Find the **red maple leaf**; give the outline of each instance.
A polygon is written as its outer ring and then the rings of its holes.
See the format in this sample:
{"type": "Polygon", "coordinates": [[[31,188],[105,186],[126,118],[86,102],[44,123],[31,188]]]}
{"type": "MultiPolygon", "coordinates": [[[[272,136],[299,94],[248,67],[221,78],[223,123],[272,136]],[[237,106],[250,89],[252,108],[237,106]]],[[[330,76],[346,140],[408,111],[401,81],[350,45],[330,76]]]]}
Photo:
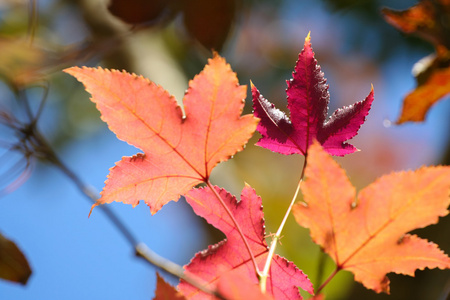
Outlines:
{"type": "Polygon", "coordinates": [[[336,110],[328,120],[326,120],[329,98],[328,86],[323,73],[314,56],[310,41],[309,33],[305,40],[304,48],[300,54],[293,73],[293,79],[287,82],[288,86],[287,90],[288,106],[290,113],[290,119],[260,94],[256,87],[252,85],[254,115],[261,119],[257,129],[262,136],[257,145],[279,153],[287,155],[297,153],[306,155],[308,148],[314,140],[318,140],[329,154],[342,156],[357,151],[355,147],[344,142],[356,135],[360,127],[364,122],[373,101],[373,87],[366,99],[349,106],[336,110]]]}
{"type": "MultiPolygon", "coordinates": [[[[255,285],[258,281],[252,262],[241,238],[235,227],[233,222],[223,206],[218,203],[216,195],[209,188],[193,189],[186,195],[186,199],[196,214],[206,219],[208,223],[219,229],[226,235],[227,239],[220,242],[197,254],[185,268],[187,272],[192,274],[204,280],[210,289],[215,289],[220,278],[230,271],[236,276],[248,277],[255,285]]],[[[240,201],[223,189],[214,187],[240,225],[254,255],[258,266],[262,269],[267,258],[268,248],[265,240],[264,223],[261,199],[249,185],[243,188],[240,201]]],[[[276,254],[273,259],[267,284],[267,291],[277,299],[302,299],[298,290],[298,286],[313,295],[313,287],[307,276],[292,263],[276,254]]],[[[188,299],[205,299],[209,296],[183,281],[178,286],[188,299]]]]}
{"type": "Polygon", "coordinates": [[[309,229],[313,241],[318,244],[330,255],[337,265],[336,272],[344,269],[354,273],[356,281],[361,282],[364,286],[377,292],[389,292],[389,280],[385,274],[392,272],[413,276],[416,269],[433,268],[450,268],[450,259],[436,244],[407,233],[412,230],[430,225],[438,222],[438,218],[448,215],[450,179],[450,167],[423,167],[415,171],[393,173],[383,176],[359,192],[356,198],[356,192],[342,168],[317,144],[311,146],[305,171],[306,179],[302,186],[305,203],[297,203],[293,209],[293,214],[300,225],[309,229]]]}
{"type": "Polygon", "coordinates": [[[208,182],[212,170],[218,163],[226,160],[242,149],[255,130],[258,120],[251,115],[241,116],[247,87],[239,85],[236,75],[222,57],[215,55],[205,67],[203,71],[190,82],[184,99],[185,117],[173,97],[161,87],[142,77],[124,72],[106,70],[99,68],[70,68],[64,71],[74,76],[85,85],[87,91],[92,94],[91,100],[95,102],[102,118],[119,138],[145,151],[132,157],[124,157],[111,169],[97,205],[117,201],[135,206],[143,199],[150,207],[152,214],[156,213],[163,205],[172,200],[178,200],[179,196],[201,182],[208,182]]]}
{"type": "Polygon", "coordinates": [[[217,292],[221,295],[227,299],[240,300],[275,300],[271,295],[266,293],[262,293],[259,286],[253,282],[247,277],[242,276],[242,274],[238,272],[228,272],[220,276],[217,285],[217,292]]]}

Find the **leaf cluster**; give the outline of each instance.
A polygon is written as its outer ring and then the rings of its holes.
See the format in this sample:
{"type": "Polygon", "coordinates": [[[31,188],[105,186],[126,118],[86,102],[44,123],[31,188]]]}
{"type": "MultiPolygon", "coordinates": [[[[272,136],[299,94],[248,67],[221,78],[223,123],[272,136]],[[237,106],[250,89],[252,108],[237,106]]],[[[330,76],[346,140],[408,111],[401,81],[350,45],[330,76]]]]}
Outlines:
{"type": "MultiPolygon", "coordinates": [[[[144,152],[131,157],[124,157],[111,170],[100,198],[93,207],[115,201],[136,205],[143,199],[154,215],[168,202],[184,196],[196,214],[224,233],[226,239],[197,254],[185,268],[185,276],[198,280],[218,298],[233,299],[301,299],[300,288],[317,297],[328,282],[342,269],[353,273],[356,281],[377,292],[389,292],[389,281],[385,274],[392,272],[414,276],[415,269],[432,268],[450,268],[450,259],[436,245],[407,232],[438,222],[438,218],[448,214],[450,178],[450,167],[424,167],[416,171],[393,173],[380,178],[361,191],[357,196],[343,169],[334,162],[330,155],[342,156],[357,151],[347,141],[356,135],[367,115],[374,100],[373,87],[365,100],[337,110],[328,118],[327,111],[329,100],[328,85],[314,55],[308,34],[287,89],[289,117],[264,98],[252,83],[252,90],[254,114],[241,116],[247,87],[239,85],[236,75],[223,58],[216,54],[191,82],[183,100],[183,110],[176,103],[175,99],[161,87],[140,76],[114,70],[75,67],[65,70],[84,84],[105,121],[118,138],[138,147],[144,152]],[[287,155],[300,154],[305,156],[305,163],[297,190],[275,237],[269,248],[265,240],[262,200],[250,186],[245,186],[239,200],[224,189],[212,185],[210,178],[211,170],[219,163],[227,160],[243,148],[256,129],[262,136],[257,145],[272,151],[287,155]],[[297,224],[310,229],[311,237],[336,262],[336,269],[323,284],[315,289],[307,276],[293,263],[275,254],[275,249],[286,219],[292,208],[297,224]],[[295,203],[299,189],[303,194],[304,202],[295,203]],[[199,183],[206,186],[195,188],[199,183]]],[[[208,297],[203,288],[182,280],[178,287],[180,293],[168,292],[165,284],[159,279],[156,299],[203,299],[208,297]]]]}

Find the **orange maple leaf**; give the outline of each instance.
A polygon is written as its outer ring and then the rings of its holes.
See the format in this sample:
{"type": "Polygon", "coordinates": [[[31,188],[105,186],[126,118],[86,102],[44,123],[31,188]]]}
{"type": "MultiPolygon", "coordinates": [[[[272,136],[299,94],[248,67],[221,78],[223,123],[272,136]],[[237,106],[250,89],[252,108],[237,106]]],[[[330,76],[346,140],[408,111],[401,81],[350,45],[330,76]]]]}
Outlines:
{"type": "Polygon", "coordinates": [[[258,120],[251,115],[241,116],[246,94],[246,86],[240,86],[236,76],[223,58],[216,54],[208,63],[202,72],[191,81],[183,101],[185,110],[185,117],[173,97],[161,87],[140,76],[114,70],[106,70],[99,68],[69,68],[64,71],[74,76],[85,85],[87,91],[92,94],[91,100],[95,102],[102,118],[119,138],[140,149],[145,152],[132,157],[124,157],[110,171],[100,198],[94,206],[115,201],[136,205],[143,199],[149,206],[152,214],[156,213],[167,202],[178,199],[180,195],[199,183],[208,181],[212,170],[219,162],[226,160],[242,149],[255,130],[258,120]]]}
{"type": "Polygon", "coordinates": [[[397,122],[399,124],[409,121],[420,122],[424,120],[426,114],[432,105],[448,94],[450,93],[450,67],[443,69],[438,69],[434,70],[431,76],[427,79],[426,83],[420,85],[405,97],[404,100],[401,114],[397,122]]]}
{"type": "Polygon", "coordinates": [[[271,294],[267,293],[262,293],[259,286],[253,283],[250,279],[237,272],[229,272],[223,274],[219,279],[217,286],[217,291],[227,299],[240,300],[276,300],[271,294]]]}
{"type": "Polygon", "coordinates": [[[157,277],[157,285],[155,293],[155,298],[154,296],[153,300],[186,300],[186,298],[178,291],[172,286],[165,281],[159,274],[157,271],[156,275],[157,277]]]}
{"type": "Polygon", "coordinates": [[[296,221],[303,227],[309,228],[313,241],[323,247],[324,251],[337,263],[337,271],[344,269],[354,273],[355,279],[366,287],[375,291],[389,293],[389,280],[385,274],[392,272],[413,276],[416,269],[433,268],[450,268],[450,258],[440,250],[436,244],[406,233],[414,229],[424,227],[438,222],[438,218],[448,214],[450,181],[450,167],[423,167],[415,171],[393,173],[383,176],[362,190],[356,199],[356,192],[343,170],[316,142],[310,149],[305,175],[307,178],[302,187],[305,203],[297,203],[293,210],[296,221]]]}

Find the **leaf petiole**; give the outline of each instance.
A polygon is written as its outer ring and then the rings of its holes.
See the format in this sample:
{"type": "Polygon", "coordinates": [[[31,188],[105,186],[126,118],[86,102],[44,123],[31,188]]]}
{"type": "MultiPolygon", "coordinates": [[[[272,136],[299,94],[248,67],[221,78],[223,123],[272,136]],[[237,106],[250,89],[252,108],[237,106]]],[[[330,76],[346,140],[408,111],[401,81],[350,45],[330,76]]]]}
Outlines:
{"type": "Polygon", "coordinates": [[[208,187],[209,187],[226,211],[227,213],[230,217],[233,222],[234,225],[238,231],[243,241],[252,261],[254,266],[255,272],[259,279],[260,277],[261,279],[261,273],[256,262],[255,258],[246,238],[241,229],[239,223],[238,223],[229,209],[222,198],[217,192],[212,185],[208,179],[206,183],[208,187]]]}
{"type": "Polygon", "coordinates": [[[337,267],[333,272],[322,284],[317,290],[315,294],[316,296],[320,294],[320,293],[323,289],[334,277],[341,269],[342,268],[337,267]]]}
{"type": "Polygon", "coordinates": [[[269,249],[269,253],[262,273],[260,276],[260,281],[259,283],[262,294],[266,292],[266,287],[267,279],[270,268],[271,263],[279,240],[283,229],[297,197],[300,190],[301,184],[303,180],[305,168],[307,163],[307,157],[305,154],[305,159],[304,161],[300,178],[298,185],[290,204],[278,229],[272,241],[269,249]]]}

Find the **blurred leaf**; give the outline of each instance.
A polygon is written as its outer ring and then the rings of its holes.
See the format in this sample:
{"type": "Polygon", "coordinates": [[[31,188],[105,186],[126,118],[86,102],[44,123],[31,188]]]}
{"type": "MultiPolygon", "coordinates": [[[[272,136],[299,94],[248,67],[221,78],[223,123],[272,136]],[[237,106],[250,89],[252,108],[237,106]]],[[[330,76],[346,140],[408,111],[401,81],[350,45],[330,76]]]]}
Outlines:
{"type": "Polygon", "coordinates": [[[147,22],[158,21],[168,14],[172,1],[160,0],[112,0],[108,6],[108,10],[115,16],[127,23],[136,24],[147,22]]]}
{"type": "Polygon", "coordinates": [[[235,0],[192,0],[184,4],[184,22],[187,29],[192,36],[199,41],[202,45],[208,49],[213,49],[217,51],[220,51],[229,33],[235,17],[236,7],[235,0]]]}
{"type": "Polygon", "coordinates": [[[23,40],[19,39],[0,38],[0,76],[8,82],[18,86],[24,85],[34,81],[41,77],[39,71],[46,54],[41,49],[34,47],[32,47],[23,40]]]}
{"type": "Polygon", "coordinates": [[[450,20],[450,2],[445,0],[431,1],[433,0],[422,0],[420,3],[406,10],[400,11],[392,10],[385,7],[382,11],[386,21],[393,26],[407,34],[415,34],[432,43],[437,49],[442,46],[448,49],[450,48],[450,37],[448,23],[450,20]]]}
{"type": "Polygon", "coordinates": [[[421,65],[420,70],[413,70],[417,81],[417,86],[415,90],[405,97],[402,112],[397,122],[399,124],[409,121],[419,122],[424,121],[427,112],[431,106],[450,92],[449,76],[450,72],[450,1],[446,0],[421,0],[418,4],[406,10],[398,11],[385,8],[382,11],[387,22],[398,29],[408,34],[415,34],[434,45],[436,52],[435,58],[426,64],[421,65]]]}
{"type": "Polygon", "coordinates": [[[436,70],[424,84],[420,85],[405,97],[401,114],[397,122],[400,124],[404,122],[411,121],[419,122],[424,120],[427,112],[431,106],[444,96],[450,93],[450,67],[442,70],[436,70]]]}
{"type": "Polygon", "coordinates": [[[169,1],[157,0],[153,1],[143,0],[113,0],[108,8],[111,13],[122,20],[127,23],[134,24],[150,23],[159,24],[172,19],[181,9],[184,15],[184,24],[189,34],[207,49],[212,50],[220,51],[228,36],[236,14],[236,4],[235,0],[202,0],[180,1],[175,0],[169,1]]]}
{"type": "Polygon", "coordinates": [[[15,243],[7,239],[0,233],[0,278],[23,284],[26,284],[32,272],[27,260],[15,243]]]}

